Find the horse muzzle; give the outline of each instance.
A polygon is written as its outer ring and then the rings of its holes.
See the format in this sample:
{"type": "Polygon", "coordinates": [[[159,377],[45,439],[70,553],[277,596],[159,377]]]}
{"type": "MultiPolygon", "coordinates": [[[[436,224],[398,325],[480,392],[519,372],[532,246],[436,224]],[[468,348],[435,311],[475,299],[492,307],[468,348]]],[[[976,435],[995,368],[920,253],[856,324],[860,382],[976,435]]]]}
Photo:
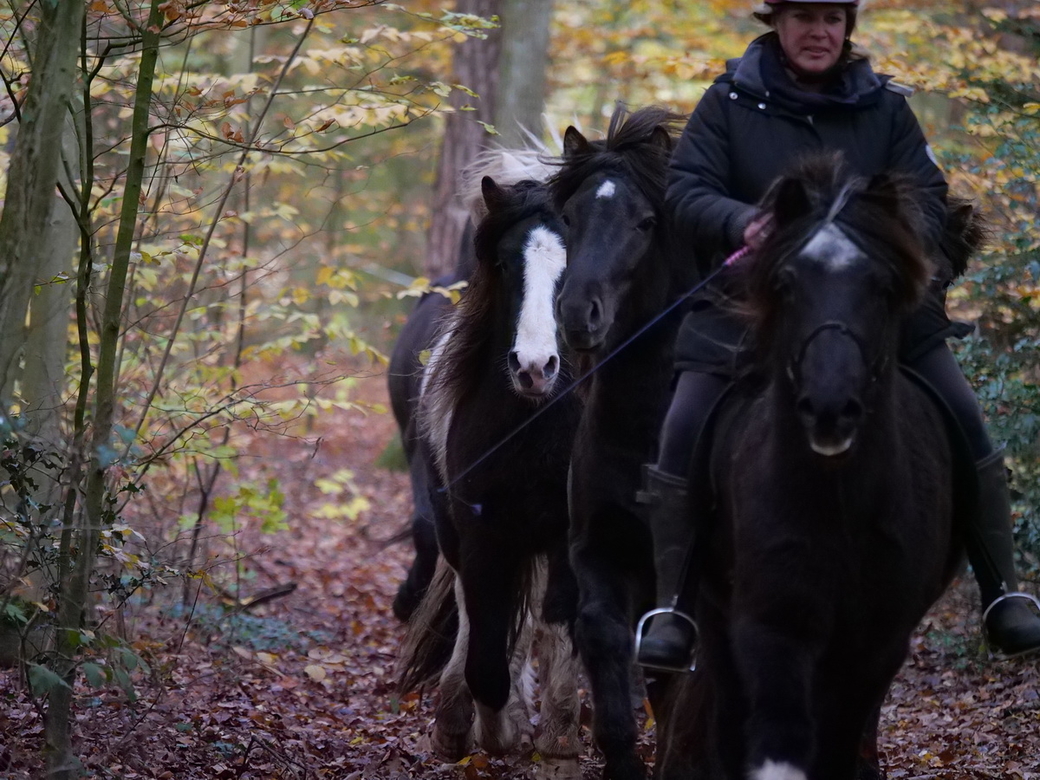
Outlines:
{"type": "Polygon", "coordinates": [[[508,358],[511,379],[514,390],[521,396],[532,399],[540,399],[549,395],[554,388],[559,374],[560,361],[558,355],[552,355],[545,359],[522,361],[516,351],[510,351],[508,358]]]}
{"type": "Polygon", "coordinates": [[[571,349],[581,352],[591,352],[600,348],[604,342],[613,320],[612,316],[605,313],[606,309],[605,302],[598,296],[575,297],[569,298],[561,295],[557,303],[558,317],[565,342],[571,349]]]}

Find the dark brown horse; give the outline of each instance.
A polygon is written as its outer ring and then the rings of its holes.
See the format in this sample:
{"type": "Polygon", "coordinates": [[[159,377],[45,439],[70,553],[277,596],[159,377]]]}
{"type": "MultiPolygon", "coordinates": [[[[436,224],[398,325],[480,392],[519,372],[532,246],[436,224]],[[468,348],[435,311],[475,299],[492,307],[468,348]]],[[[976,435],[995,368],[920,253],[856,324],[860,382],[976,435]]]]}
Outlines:
{"type": "Polygon", "coordinates": [[[696,610],[701,632],[697,671],[673,679],[659,717],[657,772],[662,779],[849,780],[856,777],[862,734],[871,734],[881,702],[907,654],[909,636],[954,575],[962,554],[954,511],[958,445],[931,393],[896,365],[900,324],[921,298],[933,272],[921,245],[910,191],[897,179],[880,175],[868,181],[849,175],[834,157],[814,161],[778,183],[764,205],[774,214],[776,229],[767,244],[735,272],[746,274],[754,334],[760,349],[756,375],[745,379],[720,416],[709,456],[715,508],[707,549],[702,550],[696,610]]]}
{"type": "Polygon", "coordinates": [[[636,499],[643,464],[654,461],[659,428],[667,405],[673,368],[672,348],[680,317],[678,310],[661,317],[688,286],[684,268],[693,269],[692,257],[676,259],[663,203],[666,171],[678,118],[662,108],[650,107],[631,113],[619,108],[612,117],[606,139],[589,141],[572,127],[566,132],[563,165],[551,183],[555,200],[567,223],[567,272],[557,305],[566,343],[586,364],[598,366],[587,386],[588,398],[571,459],[571,558],[580,593],[574,636],[591,683],[594,714],[593,734],[606,762],[604,776],[616,780],[644,779],[647,770],[636,752],[636,726],[632,698],[634,620],[654,603],[654,572],[649,529],[636,499]]]}

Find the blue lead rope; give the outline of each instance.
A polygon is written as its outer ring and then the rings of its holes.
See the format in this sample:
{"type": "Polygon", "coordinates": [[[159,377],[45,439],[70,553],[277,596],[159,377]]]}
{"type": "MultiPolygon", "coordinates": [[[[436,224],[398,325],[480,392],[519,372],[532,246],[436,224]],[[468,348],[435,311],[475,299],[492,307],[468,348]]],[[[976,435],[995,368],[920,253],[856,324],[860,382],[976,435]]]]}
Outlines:
{"type": "MultiPolygon", "coordinates": [[[[568,395],[592,375],[685,301],[702,289],[726,268],[732,266],[750,254],[751,248],[744,246],[726,259],[722,265],[673,302],[660,313],[626,339],[603,359],[536,411],[526,420],[515,428],[467,467],[446,485],[438,489],[437,493],[446,493],[456,484],[560,400],[568,395]]],[[[479,515],[480,505],[474,505],[473,509],[479,515]]]]}

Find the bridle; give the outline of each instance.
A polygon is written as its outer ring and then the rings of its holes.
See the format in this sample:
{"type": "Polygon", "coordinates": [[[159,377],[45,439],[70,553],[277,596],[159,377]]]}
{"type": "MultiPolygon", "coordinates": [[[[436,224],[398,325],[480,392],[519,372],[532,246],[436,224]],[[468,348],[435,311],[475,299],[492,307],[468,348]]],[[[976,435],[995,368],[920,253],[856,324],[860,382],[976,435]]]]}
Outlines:
{"type": "MultiPolygon", "coordinates": [[[[859,351],[862,362],[870,371],[870,382],[875,383],[883,372],[888,362],[888,355],[882,351],[877,361],[871,362],[867,346],[862,337],[855,332],[842,320],[827,320],[814,328],[802,342],[795,356],[788,361],[786,368],[788,377],[794,385],[800,377],[800,369],[811,343],[824,332],[837,331],[839,335],[851,339],[859,351]]],[[[817,234],[835,221],[838,215],[848,203],[853,193],[854,180],[845,184],[816,230],[812,231],[785,255],[784,260],[777,265],[782,266],[788,259],[804,249],[817,234]]]]}

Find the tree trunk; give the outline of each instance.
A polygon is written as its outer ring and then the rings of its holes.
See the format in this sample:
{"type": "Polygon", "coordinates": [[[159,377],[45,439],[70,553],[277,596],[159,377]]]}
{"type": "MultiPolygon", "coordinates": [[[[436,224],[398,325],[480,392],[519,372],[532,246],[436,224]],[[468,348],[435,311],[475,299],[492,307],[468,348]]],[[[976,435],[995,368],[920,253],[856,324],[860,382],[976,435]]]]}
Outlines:
{"type": "MultiPolygon", "coordinates": [[[[459,171],[491,138],[480,122],[493,124],[496,95],[501,34],[499,29],[488,30],[487,39],[468,38],[455,48],[452,81],[466,86],[479,96],[475,99],[458,90],[453,91],[449,100],[455,111],[448,115],[436,173],[424,271],[431,279],[443,275],[454,267],[468,216],[456,197],[456,178],[459,171]],[[475,110],[459,111],[465,105],[471,105],[475,110]]],[[[500,13],[502,0],[457,0],[456,11],[488,18],[500,13]]]]}
{"type": "Polygon", "coordinates": [[[503,0],[502,23],[502,44],[499,66],[499,87],[495,113],[495,125],[500,134],[502,143],[508,147],[523,146],[527,140],[521,128],[525,128],[540,139],[542,132],[542,114],[544,107],[553,0],[503,0]]]}
{"type": "Polygon", "coordinates": [[[26,338],[25,319],[37,273],[43,261],[44,235],[53,204],[67,109],[74,82],[79,46],[69,44],[80,40],[85,5],[78,2],[44,2],[37,6],[41,16],[37,27],[31,79],[19,126],[9,172],[3,213],[0,217],[0,400],[9,397],[17,371],[18,360],[26,338]]]}
{"type": "Polygon", "coordinates": [[[87,603],[90,581],[102,530],[107,523],[106,512],[108,493],[106,479],[113,427],[118,367],[117,357],[127,275],[138,218],[148,144],[149,111],[160,40],[161,0],[152,0],[147,19],[141,29],[142,43],[131,128],[132,135],[118,228],[101,325],[94,419],[81,525],[72,529],[78,552],[74,562],[64,561],[57,622],[58,636],[53,670],[69,685],[53,687],[50,692],[45,722],[45,750],[48,761],[48,778],[71,780],[77,773],[78,762],[71,751],[70,729],[73,685],[75,680],[77,635],[87,603]]]}

